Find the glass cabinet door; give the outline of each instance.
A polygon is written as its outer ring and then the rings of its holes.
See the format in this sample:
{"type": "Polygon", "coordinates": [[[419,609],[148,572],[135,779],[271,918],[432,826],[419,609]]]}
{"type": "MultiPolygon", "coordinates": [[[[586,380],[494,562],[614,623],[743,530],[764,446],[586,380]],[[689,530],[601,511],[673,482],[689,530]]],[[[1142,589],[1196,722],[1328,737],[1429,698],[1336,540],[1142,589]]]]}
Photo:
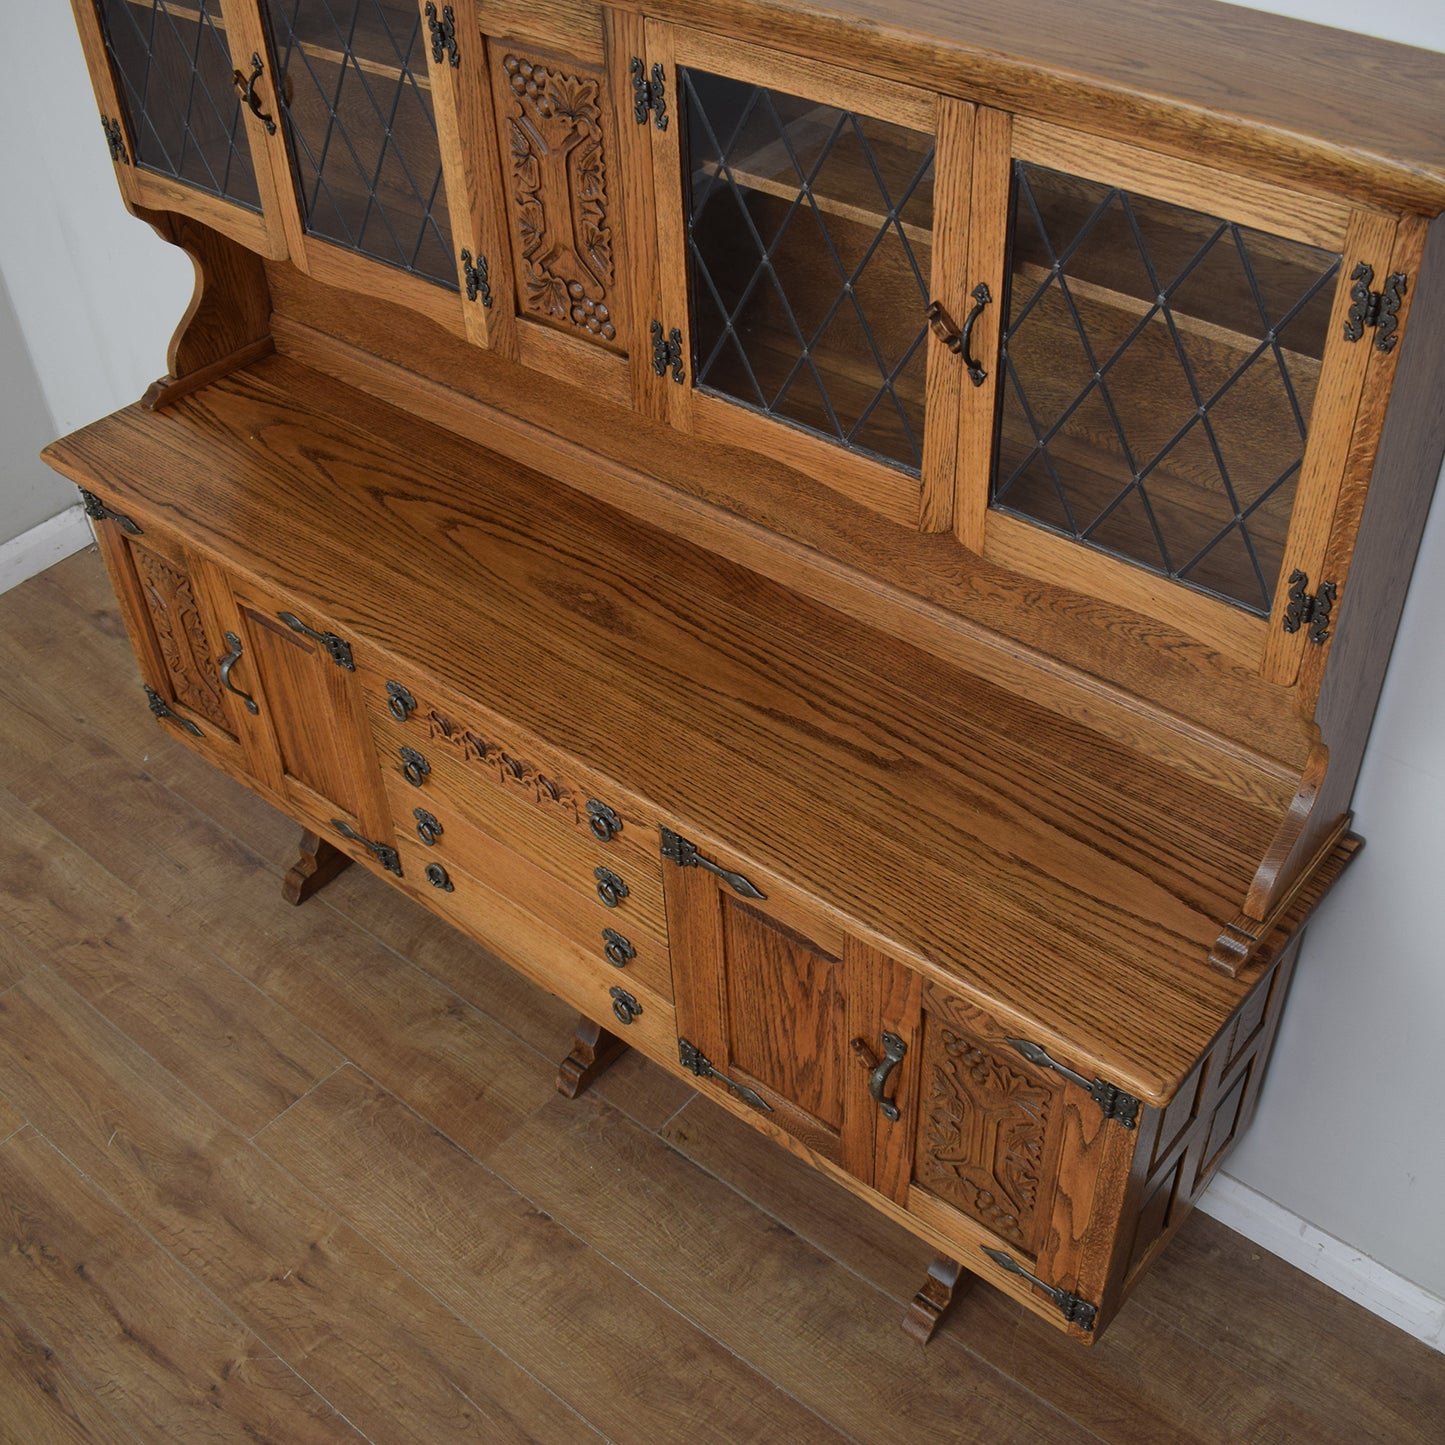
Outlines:
{"type": "Polygon", "coordinates": [[[1149,612],[1260,666],[1269,646],[1269,618],[1279,624],[1294,570],[1306,566],[1303,533],[1328,530],[1370,345],[1353,346],[1345,333],[1349,267],[1381,240],[1386,261],[1393,229],[1328,199],[1310,198],[1033,122],[1015,120],[1005,148],[985,161],[998,193],[992,232],[976,234],[971,268],[999,298],[983,326],[993,375],[966,407],[958,530],[966,544],[1010,565],[1149,612]]]}
{"type": "Polygon", "coordinates": [[[664,272],[675,271],[674,301],[655,334],[665,376],[685,379],[692,394],[687,423],[696,431],[770,452],[907,525],[919,526],[938,458],[957,422],[930,392],[930,371],[942,362],[929,320],[931,303],[953,283],[934,240],[945,225],[963,230],[966,214],[936,215],[935,186],[946,165],[967,177],[970,156],[943,124],[938,98],[711,39],[696,32],[649,27],[649,60],[668,50],[673,59],[675,127],[653,133],[659,188],[678,178],[682,208],[673,238],[664,223],[664,272]]]}
{"type": "Polygon", "coordinates": [[[94,0],[95,33],[87,35],[82,13],[82,31],[103,108],[107,136],[128,198],[141,206],[185,211],[260,252],[274,256],[285,254],[284,234],[273,212],[274,183],[262,138],[273,106],[264,63],[248,41],[243,4],[223,0],[94,0]]]}

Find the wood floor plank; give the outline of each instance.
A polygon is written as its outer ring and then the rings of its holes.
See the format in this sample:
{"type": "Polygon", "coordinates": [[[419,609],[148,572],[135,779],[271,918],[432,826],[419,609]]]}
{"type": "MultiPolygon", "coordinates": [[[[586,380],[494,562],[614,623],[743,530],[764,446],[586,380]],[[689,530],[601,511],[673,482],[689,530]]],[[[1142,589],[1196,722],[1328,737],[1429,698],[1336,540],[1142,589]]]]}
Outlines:
{"type": "Polygon", "coordinates": [[[24,1118],[4,1096],[0,1094],[0,1143],[2,1143],[24,1126],[26,1122],[24,1118]]]}
{"type": "Polygon", "coordinates": [[[524,1141],[512,1138],[491,1156],[490,1166],[560,1222],[739,1354],[759,1364],[775,1381],[841,1430],[859,1440],[957,1438],[962,1399],[973,1438],[1008,1445],[1058,1436],[1085,1443],[1098,1438],[1007,1378],[960,1351],[920,1350],[898,1329],[894,1303],[782,1226],[601,1100],[586,1096],[575,1101],[558,1099],[535,1117],[524,1141]]]}
{"type": "Polygon", "coordinates": [[[0,1294],[0,1445],[41,1445],[135,1445],[136,1438],[122,1428],[110,1412],[87,1386],[79,1382],[56,1353],[0,1294]]]}
{"type": "MultiPolygon", "coordinates": [[[[342,1054],[206,949],[207,933],[177,923],[5,789],[0,789],[0,898],[11,932],[54,967],[94,1005],[244,1133],[252,1134],[342,1062],[342,1054]]],[[[139,859],[139,864],[117,863],[124,870],[150,863],[160,872],[166,868],[165,848],[153,840],[150,803],[160,791],[118,764],[107,751],[81,777],[92,792],[57,777],[41,798],[63,823],[111,859],[139,859]],[[99,816],[111,821],[117,836],[95,839],[90,826],[99,816]],[[102,796],[123,806],[120,812],[83,806],[87,796],[102,796]]]]}
{"type": "Polygon", "coordinates": [[[234,1317],[198,1286],[193,1276],[159,1247],[33,1130],[25,1130],[0,1147],[0,1199],[5,1237],[0,1256],[0,1290],[101,1398],[111,1418],[140,1437],[243,1442],[279,1438],[297,1444],[362,1439],[344,1419],[234,1317]]]}
{"type": "Polygon", "coordinates": [[[593,1434],[575,1413],[444,1306],[104,1020],[50,971],[40,971],[0,997],[0,1087],[60,1150],[365,1435],[388,1441],[575,1441],[593,1434]]]}
{"type": "Polygon", "coordinates": [[[764,1418],[773,1438],[802,1442],[842,1440],[837,1432],[615,1267],[387,1093],[350,1068],[338,1072],[259,1136],[257,1143],[368,1237],[391,1240],[394,1256],[410,1274],[514,1357],[527,1359],[533,1372],[613,1440],[736,1442],[750,1437],[764,1418]]]}

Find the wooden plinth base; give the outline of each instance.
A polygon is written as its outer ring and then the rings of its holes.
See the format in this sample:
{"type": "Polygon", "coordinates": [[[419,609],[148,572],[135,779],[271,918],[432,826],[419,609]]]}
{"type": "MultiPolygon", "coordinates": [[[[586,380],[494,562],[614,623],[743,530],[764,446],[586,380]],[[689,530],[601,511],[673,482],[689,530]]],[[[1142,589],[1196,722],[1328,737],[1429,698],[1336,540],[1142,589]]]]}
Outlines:
{"type": "Polygon", "coordinates": [[[932,1261],[924,1282],[915,1296],[902,1322],[903,1331],[921,1345],[927,1344],[954,1300],[968,1291],[976,1277],[964,1271],[962,1265],[948,1257],[939,1255],[932,1261]]]}
{"type": "Polygon", "coordinates": [[[560,1064],[556,1085],[558,1092],[568,1098],[576,1098],[628,1048],[627,1044],[591,1019],[580,1016],[571,1053],[560,1064]]]}
{"type": "Polygon", "coordinates": [[[284,899],[296,906],[305,902],[352,863],[351,858],[315,833],[307,831],[302,834],[298,858],[283,879],[282,891],[284,899]]]}

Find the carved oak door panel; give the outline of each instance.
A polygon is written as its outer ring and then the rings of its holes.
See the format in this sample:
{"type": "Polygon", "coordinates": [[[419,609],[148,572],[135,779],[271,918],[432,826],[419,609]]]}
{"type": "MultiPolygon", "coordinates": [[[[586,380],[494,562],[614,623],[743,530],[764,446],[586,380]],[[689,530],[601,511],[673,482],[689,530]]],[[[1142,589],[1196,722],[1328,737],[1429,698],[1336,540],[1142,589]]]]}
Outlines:
{"type": "Polygon", "coordinates": [[[222,629],[206,606],[194,578],[196,567],[177,539],[88,497],[87,509],[95,520],[96,537],[116,594],[152,710],[173,733],[232,771],[243,771],[244,760],[230,701],[225,695],[221,674],[227,648],[222,629]]]}
{"type": "Polygon", "coordinates": [[[682,1062],[712,1088],[749,1106],[759,1118],[860,1179],[889,1193],[887,1160],[906,1156],[906,1138],[897,1101],[904,1086],[894,1020],[908,1017],[916,976],[842,933],[834,922],[781,893],[766,898],[743,866],[697,851],[688,841],[664,834],[664,853],[674,861],[664,875],[682,1062]]]}
{"type": "Polygon", "coordinates": [[[555,22],[545,42],[529,7],[505,3],[482,6],[496,153],[495,210],[501,222],[500,253],[491,257],[489,326],[492,343],[532,366],[552,372],[622,404],[630,404],[629,356],[633,341],[629,271],[633,262],[623,229],[624,162],[620,148],[616,96],[627,75],[626,19],[607,16],[600,5],[569,2],[568,51],[557,52],[555,22]]]}

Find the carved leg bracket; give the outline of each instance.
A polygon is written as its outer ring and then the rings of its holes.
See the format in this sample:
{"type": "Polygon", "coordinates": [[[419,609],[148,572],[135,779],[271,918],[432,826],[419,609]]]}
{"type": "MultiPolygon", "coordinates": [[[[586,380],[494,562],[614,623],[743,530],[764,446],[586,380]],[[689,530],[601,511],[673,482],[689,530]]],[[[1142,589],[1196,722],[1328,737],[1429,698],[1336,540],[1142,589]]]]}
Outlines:
{"type": "Polygon", "coordinates": [[[939,1255],[932,1261],[924,1282],[912,1301],[902,1322],[903,1331],[921,1345],[927,1344],[954,1300],[967,1292],[976,1277],[964,1271],[962,1265],[948,1257],[939,1255]]]}
{"type": "Polygon", "coordinates": [[[302,834],[300,845],[300,855],[283,880],[282,892],[286,901],[294,905],[305,902],[353,862],[351,858],[315,833],[307,831],[302,834]]]}
{"type": "Polygon", "coordinates": [[[585,1016],[580,1016],[571,1054],[560,1063],[556,1086],[559,1093],[569,1098],[576,1098],[629,1047],[625,1042],[585,1016]]]}

